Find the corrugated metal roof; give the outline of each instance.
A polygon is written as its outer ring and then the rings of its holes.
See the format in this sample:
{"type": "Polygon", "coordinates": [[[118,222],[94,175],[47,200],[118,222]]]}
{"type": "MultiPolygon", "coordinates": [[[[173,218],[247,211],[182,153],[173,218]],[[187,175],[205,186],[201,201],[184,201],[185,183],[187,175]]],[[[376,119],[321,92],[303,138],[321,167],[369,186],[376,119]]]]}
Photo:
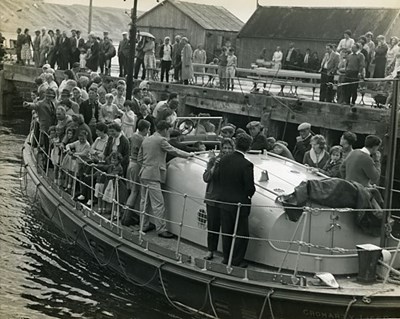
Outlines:
{"type": "Polygon", "coordinates": [[[174,0],[169,0],[170,3],[174,5],[183,12],[195,21],[205,29],[208,30],[229,31],[234,32],[239,32],[244,24],[242,21],[225,8],[221,6],[217,6],[194,3],[180,1],[174,0]]]}
{"type": "Polygon", "coordinates": [[[281,38],[288,39],[309,39],[332,40],[342,38],[344,30],[349,29],[353,32],[353,37],[358,37],[364,34],[368,31],[372,31],[375,36],[382,34],[386,34],[394,20],[399,15],[400,9],[364,8],[319,8],[297,7],[259,7],[239,33],[239,37],[281,38]]]}

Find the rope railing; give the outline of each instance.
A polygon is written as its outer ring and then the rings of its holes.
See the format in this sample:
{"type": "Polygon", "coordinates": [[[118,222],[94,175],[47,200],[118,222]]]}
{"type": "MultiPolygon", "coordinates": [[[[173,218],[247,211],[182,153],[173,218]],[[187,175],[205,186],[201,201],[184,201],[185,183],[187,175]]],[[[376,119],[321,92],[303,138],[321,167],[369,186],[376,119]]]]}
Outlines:
{"type": "MultiPolygon", "coordinates": [[[[91,204],[88,208],[103,219],[116,226],[121,233],[123,228],[120,224],[120,208],[134,212],[140,215],[139,241],[142,242],[144,234],[143,229],[143,224],[144,216],[148,216],[179,227],[179,231],[175,253],[178,259],[181,254],[181,246],[182,232],[184,228],[209,233],[219,234],[232,237],[232,244],[228,262],[227,269],[231,269],[234,243],[238,239],[245,239],[273,243],[288,244],[284,259],[280,268],[281,269],[290,250],[291,245],[297,245],[297,251],[296,264],[299,264],[299,258],[302,253],[302,247],[313,248],[339,254],[352,253],[359,251],[359,249],[349,249],[338,247],[331,247],[319,245],[304,241],[304,233],[307,218],[304,218],[302,233],[300,240],[294,240],[298,229],[297,226],[290,240],[285,240],[247,236],[243,236],[236,234],[239,217],[240,208],[246,206],[259,207],[282,210],[280,206],[257,205],[243,205],[239,203],[233,203],[218,201],[211,201],[220,204],[237,206],[234,234],[223,233],[184,224],[184,219],[186,208],[187,200],[199,200],[204,201],[204,198],[167,190],[160,190],[163,192],[174,196],[178,196],[184,198],[182,213],[179,221],[175,221],[155,216],[146,212],[148,201],[148,196],[149,190],[154,188],[146,185],[145,205],[141,211],[126,206],[119,202],[118,193],[119,181],[121,181],[143,187],[141,183],[130,180],[123,177],[105,173],[89,163],[77,155],[76,157],[82,165],[91,167],[91,186],[78,178],[76,173],[72,174],[62,168],[60,164],[55,164],[60,171],[74,180],[75,190],[77,182],[89,188],[91,193],[91,204]],[[112,203],[111,215],[109,220],[100,214],[94,211],[93,203],[94,181],[94,171],[104,176],[115,179],[116,191],[112,203]],[[116,223],[113,222],[116,218],[116,223]]],[[[345,213],[361,211],[376,211],[376,209],[359,209],[345,208],[341,209],[310,207],[297,207],[296,209],[304,211],[302,216],[323,212],[336,212],[345,213]]],[[[50,156],[44,150],[42,146],[38,142],[38,147],[49,162],[50,156]]],[[[47,161],[46,166],[46,177],[49,177],[49,165],[47,161]]],[[[399,209],[390,209],[389,211],[399,211],[399,209]]],[[[294,275],[298,274],[296,265],[294,275]]]]}

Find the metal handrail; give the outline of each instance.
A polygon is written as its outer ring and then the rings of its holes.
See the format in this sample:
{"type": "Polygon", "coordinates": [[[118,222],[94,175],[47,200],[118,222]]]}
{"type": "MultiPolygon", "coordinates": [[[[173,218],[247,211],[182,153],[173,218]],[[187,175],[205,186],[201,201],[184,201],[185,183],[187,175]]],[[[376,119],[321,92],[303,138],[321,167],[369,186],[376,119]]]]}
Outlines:
{"type": "MultiPolygon", "coordinates": [[[[183,226],[189,229],[194,229],[210,233],[220,234],[223,236],[230,236],[233,238],[232,243],[232,247],[234,247],[234,243],[237,238],[260,241],[285,243],[289,244],[288,253],[292,244],[298,245],[297,258],[297,263],[301,254],[301,246],[306,246],[322,250],[327,250],[338,253],[352,252],[353,253],[358,251],[360,249],[348,249],[337,247],[328,247],[305,242],[303,240],[303,235],[301,240],[295,241],[294,238],[295,234],[293,234],[293,238],[289,241],[267,238],[263,238],[247,236],[241,236],[236,234],[238,220],[241,207],[250,206],[239,203],[232,203],[217,201],[213,201],[216,203],[228,205],[233,205],[237,207],[237,213],[235,221],[235,230],[233,234],[229,234],[207,230],[189,225],[185,225],[183,222],[185,209],[185,204],[183,209],[180,222],[177,222],[163,218],[157,217],[146,213],[146,205],[142,211],[140,211],[141,219],[139,235],[139,240],[143,241],[143,219],[144,215],[150,216],[157,219],[173,224],[178,225],[180,228],[177,245],[175,252],[178,258],[180,255],[180,246],[183,226]]],[[[118,181],[121,180],[138,185],[143,186],[142,184],[131,181],[123,177],[108,174],[100,170],[93,166],[91,166],[92,177],[91,182],[92,185],[88,185],[76,177],[76,174],[72,175],[61,167],[61,165],[58,165],[61,170],[67,175],[73,178],[74,182],[78,182],[90,188],[93,193],[93,171],[96,170],[101,174],[106,176],[115,178],[116,185],[119,185],[118,181]]],[[[363,209],[332,209],[305,207],[299,208],[310,213],[322,211],[340,212],[367,211],[363,209]]],[[[111,215],[110,223],[113,223],[114,211],[116,207],[117,213],[117,221],[116,225],[118,229],[122,231],[122,227],[119,223],[119,211],[120,207],[125,207],[123,204],[119,203],[118,198],[113,198],[113,207],[111,215]]],[[[164,192],[184,197],[186,203],[187,198],[192,199],[205,199],[199,197],[173,192],[162,190],[164,192]]],[[[231,248],[227,267],[229,273],[230,272],[233,253],[233,248],[231,248]]],[[[50,156],[45,152],[43,152],[43,148],[38,144],[40,149],[47,158],[48,162],[50,160],[50,156]]],[[[85,165],[91,165],[78,156],[76,157],[85,165]]],[[[281,209],[280,207],[272,206],[263,206],[259,205],[258,207],[268,207],[274,209],[281,209]]],[[[146,185],[146,198],[148,195],[148,191],[152,188],[146,185]]],[[[93,210],[93,204],[91,204],[90,210],[96,214],[93,210]]],[[[118,191],[116,191],[114,195],[118,196],[118,191]]],[[[400,211],[397,209],[393,209],[390,211],[400,211]]],[[[136,211],[135,209],[128,208],[129,210],[136,211]]],[[[48,135],[45,131],[41,133],[48,135]]],[[[147,205],[147,199],[144,204],[147,205]]],[[[371,211],[377,211],[372,209],[371,209],[371,211]]],[[[295,274],[296,276],[297,271],[296,269],[295,274]]],[[[303,226],[304,229],[305,222],[303,226]]]]}

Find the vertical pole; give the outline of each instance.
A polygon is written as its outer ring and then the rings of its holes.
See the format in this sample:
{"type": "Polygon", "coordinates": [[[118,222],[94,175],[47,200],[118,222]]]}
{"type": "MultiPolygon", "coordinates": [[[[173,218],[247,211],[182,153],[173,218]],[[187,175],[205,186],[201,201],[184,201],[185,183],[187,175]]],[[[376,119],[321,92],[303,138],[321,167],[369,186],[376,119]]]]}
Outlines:
{"type": "Polygon", "coordinates": [[[182,214],[181,213],[181,218],[179,226],[180,227],[179,234],[177,241],[176,254],[177,258],[179,255],[180,247],[182,231],[183,227],[183,224],[186,207],[187,198],[187,194],[184,194],[184,200],[182,214]]]}
{"type": "Polygon", "coordinates": [[[92,165],[91,170],[91,183],[90,188],[91,194],[90,192],[91,203],[90,208],[92,212],[93,210],[94,193],[93,188],[94,190],[94,175],[93,177],[94,170],[92,165]]]}
{"type": "Polygon", "coordinates": [[[51,143],[51,142],[49,137],[48,136],[49,144],[47,152],[47,156],[46,169],[46,176],[48,177],[49,170],[50,160],[51,143]]]}
{"type": "MultiPolygon", "coordinates": [[[[115,195],[116,186],[117,178],[115,178],[115,185],[113,189],[114,189],[114,193],[112,199],[112,206],[111,210],[110,223],[111,224],[113,223],[113,219],[115,207],[115,197],[116,193],[115,195]]],[[[106,184],[105,187],[107,186],[106,184]]]]}
{"type": "Polygon", "coordinates": [[[299,260],[302,248],[302,242],[304,241],[304,237],[307,223],[307,218],[309,214],[308,210],[306,210],[303,212],[304,216],[303,225],[300,240],[300,242],[298,246],[298,250],[297,254],[295,267],[294,272],[294,276],[297,276],[299,260]]]}
{"type": "Polygon", "coordinates": [[[231,245],[230,252],[228,260],[227,269],[231,268],[232,261],[233,257],[234,248],[237,234],[237,230],[238,226],[240,213],[241,207],[241,203],[238,203],[237,205],[236,220],[235,218],[234,232],[233,232],[231,245]]]}
{"type": "MultiPolygon", "coordinates": [[[[139,238],[139,242],[143,241],[142,240],[143,232],[144,218],[145,216],[148,199],[149,188],[150,187],[146,186],[146,191],[144,201],[143,209],[140,213],[140,221],[139,238]]],[[[143,187],[143,185],[140,186],[143,187]]]]}
{"type": "Polygon", "coordinates": [[[116,179],[115,194],[114,198],[115,197],[117,208],[117,226],[119,227],[120,214],[120,210],[119,193],[119,178],[117,175],[116,179]]]}
{"type": "Polygon", "coordinates": [[[128,100],[132,100],[133,82],[134,63],[135,57],[136,43],[136,39],[137,25],[136,27],[137,19],[137,1],[139,0],[134,0],[134,4],[132,9],[131,12],[131,20],[129,36],[130,42],[130,47],[128,59],[128,67],[127,80],[126,99],[128,100]]]}
{"type": "Polygon", "coordinates": [[[390,216],[390,211],[386,211],[392,208],[392,199],[393,191],[392,193],[394,178],[395,168],[395,164],[397,141],[398,116],[399,92],[399,87],[400,83],[398,74],[396,78],[393,82],[393,95],[392,97],[393,101],[391,111],[391,118],[389,134],[388,152],[387,155],[385,179],[384,206],[383,218],[381,226],[381,238],[380,243],[381,247],[385,247],[386,243],[386,225],[387,221],[390,216]]]}
{"type": "Polygon", "coordinates": [[[91,31],[92,25],[92,6],[93,0],[89,0],[89,11],[88,26],[88,35],[91,31]]]}

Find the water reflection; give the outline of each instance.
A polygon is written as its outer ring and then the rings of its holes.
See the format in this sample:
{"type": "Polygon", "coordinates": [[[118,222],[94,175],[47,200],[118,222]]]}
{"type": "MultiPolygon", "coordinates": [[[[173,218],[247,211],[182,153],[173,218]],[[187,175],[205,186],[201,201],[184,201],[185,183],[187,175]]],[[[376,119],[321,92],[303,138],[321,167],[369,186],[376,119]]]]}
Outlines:
{"type": "Polygon", "coordinates": [[[133,286],[112,270],[100,267],[97,262],[77,247],[63,239],[63,234],[37,212],[36,208],[21,194],[20,187],[21,150],[28,125],[28,119],[5,120],[0,118],[0,267],[1,271],[0,282],[0,318],[36,319],[51,318],[145,318],[190,318],[167,305],[163,297],[133,286]]]}

